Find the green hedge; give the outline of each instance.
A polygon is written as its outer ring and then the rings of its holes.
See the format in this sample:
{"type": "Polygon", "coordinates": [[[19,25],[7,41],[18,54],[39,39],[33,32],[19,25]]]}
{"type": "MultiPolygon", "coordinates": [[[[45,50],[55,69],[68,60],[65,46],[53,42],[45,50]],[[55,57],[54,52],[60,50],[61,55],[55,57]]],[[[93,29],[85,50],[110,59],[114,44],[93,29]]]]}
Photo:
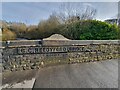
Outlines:
{"type": "Polygon", "coordinates": [[[118,37],[119,31],[118,26],[114,24],[115,25],[109,24],[105,22],[94,20],[85,20],[81,21],[77,21],[69,24],[62,24],[58,25],[57,23],[57,25],[53,24],[48,25],[47,21],[44,25],[42,23],[41,25],[43,26],[38,25],[34,26],[30,26],[23,30],[23,33],[22,31],[17,29],[18,28],[13,28],[15,29],[14,31],[11,27],[9,29],[7,28],[3,28],[2,33],[3,34],[2,37],[3,40],[9,40],[16,39],[17,36],[21,35],[22,38],[33,39],[41,39],[46,38],[52,35],[53,34],[61,34],[67,38],[69,39],[76,40],[114,40],[120,38],[118,37]],[[18,33],[15,33],[17,32],[18,31],[18,33]],[[49,26],[46,26],[47,25],[49,26]]]}
{"type": "Polygon", "coordinates": [[[85,21],[80,21],[73,23],[70,24],[65,26],[62,28],[61,27],[60,33],[68,38],[76,40],[111,40],[118,39],[118,29],[117,25],[113,24],[115,25],[109,24],[105,22],[94,20],[83,20],[85,21]]]}

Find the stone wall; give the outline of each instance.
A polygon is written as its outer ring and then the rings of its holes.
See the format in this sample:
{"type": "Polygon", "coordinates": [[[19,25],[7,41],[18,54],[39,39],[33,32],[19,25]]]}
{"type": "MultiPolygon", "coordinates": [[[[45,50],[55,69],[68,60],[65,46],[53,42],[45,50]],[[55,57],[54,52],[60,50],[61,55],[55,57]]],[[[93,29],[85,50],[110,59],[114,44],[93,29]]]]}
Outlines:
{"type": "Polygon", "coordinates": [[[111,41],[99,41],[92,40],[86,41],[70,40],[66,41],[62,40],[57,41],[53,40],[45,40],[41,42],[43,43],[38,43],[38,41],[32,41],[35,43],[31,45],[18,45],[18,46],[13,44],[12,46],[7,45],[4,46],[0,49],[2,53],[2,61],[3,71],[14,71],[23,70],[34,69],[38,69],[45,66],[60,64],[80,63],[84,62],[97,61],[111,59],[115,59],[119,58],[119,47],[120,49],[119,43],[117,40],[111,41]],[[59,44],[60,42],[60,46],[59,44]],[[67,43],[64,43],[65,42],[67,43]]]}
{"type": "Polygon", "coordinates": [[[1,43],[3,44],[1,45],[0,46],[5,47],[13,47],[26,46],[40,46],[42,44],[42,40],[15,40],[11,41],[4,41],[0,42],[1,43]]]}

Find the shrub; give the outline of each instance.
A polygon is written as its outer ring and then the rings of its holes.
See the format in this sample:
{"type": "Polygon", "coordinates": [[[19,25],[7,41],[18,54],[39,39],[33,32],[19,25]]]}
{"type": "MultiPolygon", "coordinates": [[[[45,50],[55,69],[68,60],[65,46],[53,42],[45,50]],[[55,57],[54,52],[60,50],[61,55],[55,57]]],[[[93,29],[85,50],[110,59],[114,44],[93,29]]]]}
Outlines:
{"type": "Polygon", "coordinates": [[[13,32],[7,29],[3,29],[2,32],[2,40],[4,41],[8,40],[12,40],[16,39],[16,34],[13,32]]]}
{"type": "Polygon", "coordinates": [[[94,20],[85,20],[83,21],[75,22],[74,24],[70,24],[61,29],[61,34],[67,37],[68,38],[76,40],[108,40],[112,39],[110,40],[118,39],[118,29],[117,25],[113,24],[115,25],[109,24],[105,22],[94,20]]]}

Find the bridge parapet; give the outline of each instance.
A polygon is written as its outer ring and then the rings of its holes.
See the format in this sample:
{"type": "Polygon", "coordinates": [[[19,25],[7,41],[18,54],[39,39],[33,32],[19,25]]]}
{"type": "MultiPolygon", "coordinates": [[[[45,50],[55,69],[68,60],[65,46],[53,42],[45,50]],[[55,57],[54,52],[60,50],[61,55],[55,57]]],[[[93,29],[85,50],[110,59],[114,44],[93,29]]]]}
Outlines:
{"type": "Polygon", "coordinates": [[[1,50],[2,61],[3,71],[14,71],[32,69],[37,69],[42,67],[45,66],[60,64],[77,63],[88,62],[93,61],[97,61],[109,59],[115,59],[119,58],[119,51],[118,51],[120,47],[119,42],[118,40],[67,40],[69,39],[61,40],[49,40],[45,39],[43,40],[38,40],[14,41],[10,41],[8,44],[10,45],[5,45],[3,49],[2,47],[0,50],[1,50]]]}

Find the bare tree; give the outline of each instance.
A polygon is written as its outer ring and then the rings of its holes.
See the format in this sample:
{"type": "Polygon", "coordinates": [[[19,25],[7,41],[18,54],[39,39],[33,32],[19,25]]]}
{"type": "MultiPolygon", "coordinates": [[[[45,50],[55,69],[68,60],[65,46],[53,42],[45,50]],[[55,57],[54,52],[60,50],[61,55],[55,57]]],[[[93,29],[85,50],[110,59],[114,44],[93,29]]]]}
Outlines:
{"type": "Polygon", "coordinates": [[[92,7],[88,5],[84,5],[75,3],[69,3],[71,2],[67,3],[60,4],[62,5],[60,6],[58,11],[54,12],[58,18],[59,18],[62,23],[66,24],[70,23],[74,21],[82,20],[86,20],[90,19],[90,20],[94,18],[96,13],[96,9],[95,9],[92,7]]]}
{"type": "MultiPolygon", "coordinates": [[[[78,34],[77,28],[76,30],[77,25],[74,23],[79,21],[82,20],[89,20],[94,19],[96,13],[96,9],[89,5],[90,4],[79,3],[75,3],[69,2],[67,3],[62,3],[58,10],[59,11],[55,11],[54,14],[56,14],[56,16],[62,24],[65,24],[64,30],[65,31],[61,33],[64,35],[66,35],[66,37],[70,37],[68,38],[73,39],[74,36],[74,38],[80,35],[76,35],[78,34]]],[[[80,24],[82,24],[81,22],[80,24]]]]}

